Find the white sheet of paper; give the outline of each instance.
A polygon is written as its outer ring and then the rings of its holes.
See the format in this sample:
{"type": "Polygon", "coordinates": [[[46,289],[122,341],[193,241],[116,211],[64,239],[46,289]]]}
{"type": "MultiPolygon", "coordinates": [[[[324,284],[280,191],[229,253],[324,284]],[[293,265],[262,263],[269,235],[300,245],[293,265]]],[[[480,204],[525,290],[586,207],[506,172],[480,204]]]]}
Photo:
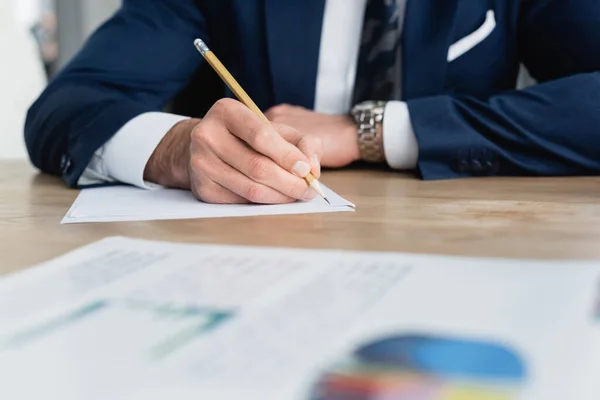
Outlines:
{"type": "MultiPolygon", "coordinates": [[[[417,344],[436,338],[458,339],[469,344],[480,342],[496,345],[518,358],[523,368],[523,376],[513,380],[442,374],[420,380],[418,371],[409,371],[402,386],[413,389],[420,384],[432,384],[429,390],[445,390],[446,398],[496,398],[504,400],[598,400],[600,393],[597,372],[600,368],[600,264],[575,262],[542,262],[396,254],[175,244],[111,237],[75,251],[53,261],[0,280],[0,398],[114,399],[123,400],[253,399],[310,400],[315,383],[337,365],[347,365],[354,349],[388,336],[417,337],[417,344]]],[[[440,355],[424,353],[425,359],[431,361],[440,355]]],[[[458,356],[457,364],[470,356],[458,356]]],[[[434,341],[433,351],[441,344],[434,341]]],[[[442,343],[441,354],[448,350],[442,343]]]]}
{"type": "Polygon", "coordinates": [[[189,191],[169,189],[148,190],[127,186],[118,186],[86,189],[82,190],[62,221],[61,224],[94,222],[135,221],[175,219],[187,219],[289,214],[326,213],[333,212],[354,211],[354,204],[344,199],[328,188],[321,185],[331,203],[331,206],[318,196],[311,201],[280,205],[221,205],[198,202],[189,191]]]}

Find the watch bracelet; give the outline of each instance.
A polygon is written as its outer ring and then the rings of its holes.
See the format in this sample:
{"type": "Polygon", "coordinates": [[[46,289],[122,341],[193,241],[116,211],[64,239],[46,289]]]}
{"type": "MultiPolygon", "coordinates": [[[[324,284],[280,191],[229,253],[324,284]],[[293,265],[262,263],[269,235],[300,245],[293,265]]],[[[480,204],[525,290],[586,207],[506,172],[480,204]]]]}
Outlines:
{"type": "Polygon", "coordinates": [[[380,132],[378,132],[378,128],[383,121],[383,114],[373,112],[372,110],[367,110],[362,112],[356,120],[358,127],[358,144],[361,156],[364,161],[375,163],[380,163],[385,162],[385,155],[383,145],[383,141],[380,132]]]}

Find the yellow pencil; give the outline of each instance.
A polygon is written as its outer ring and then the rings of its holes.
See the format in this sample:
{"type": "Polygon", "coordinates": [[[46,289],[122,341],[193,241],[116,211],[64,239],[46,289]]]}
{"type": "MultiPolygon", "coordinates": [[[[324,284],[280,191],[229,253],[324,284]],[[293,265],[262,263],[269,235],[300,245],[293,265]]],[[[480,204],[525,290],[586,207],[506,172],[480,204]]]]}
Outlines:
{"type": "MultiPolygon", "coordinates": [[[[194,42],[195,47],[237,97],[239,101],[243,103],[259,117],[270,124],[268,119],[225,67],[216,56],[201,39],[196,39],[194,42]]],[[[315,176],[311,173],[306,177],[304,178],[308,185],[320,195],[328,203],[330,203],[315,176]]]]}

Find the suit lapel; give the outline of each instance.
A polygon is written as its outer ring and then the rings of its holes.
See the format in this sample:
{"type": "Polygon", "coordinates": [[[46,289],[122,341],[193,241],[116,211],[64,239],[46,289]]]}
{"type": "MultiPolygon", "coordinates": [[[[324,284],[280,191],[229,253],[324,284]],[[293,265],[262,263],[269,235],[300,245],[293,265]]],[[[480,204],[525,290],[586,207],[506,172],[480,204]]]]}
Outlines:
{"type": "Polygon", "coordinates": [[[440,94],[443,88],[447,65],[447,57],[452,38],[452,32],[459,0],[408,0],[403,35],[403,100],[409,100],[415,98],[440,94]]]}
{"type": "Polygon", "coordinates": [[[325,0],[265,0],[265,6],[267,42],[273,87],[275,104],[288,103],[313,109],[314,105],[321,37],[325,0]]]}

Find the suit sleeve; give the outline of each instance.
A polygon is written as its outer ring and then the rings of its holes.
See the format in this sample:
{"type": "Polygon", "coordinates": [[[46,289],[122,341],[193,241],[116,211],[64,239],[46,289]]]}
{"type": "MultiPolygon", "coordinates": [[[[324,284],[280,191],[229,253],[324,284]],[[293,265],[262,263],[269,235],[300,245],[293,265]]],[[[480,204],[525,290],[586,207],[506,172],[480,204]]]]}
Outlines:
{"type": "Polygon", "coordinates": [[[78,54],[48,86],[28,111],[25,127],[25,140],[31,161],[36,167],[45,172],[62,176],[68,186],[76,186],[78,179],[90,161],[94,152],[111,138],[126,122],[143,113],[162,110],[173,97],[188,84],[202,60],[193,45],[193,40],[198,37],[206,39],[204,17],[193,0],[125,0],[120,10],[93,34],[78,54]]]}
{"type": "Polygon", "coordinates": [[[600,68],[600,2],[583,0],[522,0],[521,5],[519,44],[521,58],[531,74],[540,83],[524,90],[504,92],[485,100],[464,96],[441,96],[419,99],[408,102],[412,122],[419,145],[419,170],[424,179],[440,179],[484,175],[516,176],[521,175],[546,176],[593,175],[600,173],[600,68]]]}

